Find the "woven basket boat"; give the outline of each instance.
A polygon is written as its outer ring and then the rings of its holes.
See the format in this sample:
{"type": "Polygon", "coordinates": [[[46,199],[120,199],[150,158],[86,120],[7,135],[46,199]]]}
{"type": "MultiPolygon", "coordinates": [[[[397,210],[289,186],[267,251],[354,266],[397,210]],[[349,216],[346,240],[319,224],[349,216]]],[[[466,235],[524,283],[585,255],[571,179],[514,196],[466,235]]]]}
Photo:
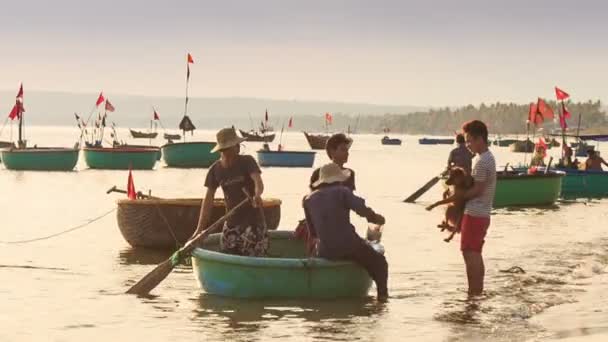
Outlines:
{"type": "MultiPolygon", "coordinates": [[[[140,199],[136,200],[122,199],[117,201],[117,220],[120,231],[127,242],[134,247],[161,248],[175,248],[177,243],[182,244],[186,242],[194,232],[198,221],[202,199],[198,198],[185,199],[140,199]]],[[[264,211],[268,229],[273,230],[277,229],[280,221],[281,211],[281,201],[277,199],[264,199],[264,211]]],[[[211,222],[214,222],[226,213],[224,199],[215,199],[213,208],[211,222]]]]}

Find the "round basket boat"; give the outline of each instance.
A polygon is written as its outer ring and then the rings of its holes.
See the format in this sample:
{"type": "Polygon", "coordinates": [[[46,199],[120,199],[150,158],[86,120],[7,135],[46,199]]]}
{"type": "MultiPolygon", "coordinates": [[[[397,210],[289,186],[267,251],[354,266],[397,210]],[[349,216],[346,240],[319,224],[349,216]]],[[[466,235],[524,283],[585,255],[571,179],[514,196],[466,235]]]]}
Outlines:
{"type": "Polygon", "coordinates": [[[366,297],[372,284],[369,274],[361,267],[351,261],[331,261],[320,258],[307,258],[303,241],[295,239],[293,231],[269,231],[270,240],[269,257],[248,257],[219,253],[220,234],[214,234],[207,238],[200,248],[195,249],[192,254],[193,272],[200,286],[205,292],[215,295],[239,298],[322,298],[366,297]]]}
{"type": "MultiPolygon", "coordinates": [[[[140,199],[136,200],[122,199],[117,201],[117,220],[120,231],[127,242],[134,247],[163,248],[173,248],[177,245],[176,241],[180,244],[184,244],[193,234],[198,222],[202,199],[193,198],[189,199],[140,199]]],[[[269,230],[276,230],[279,224],[281,213],[281,201],[277,199],[264,199],[264,209],[266,221],[269,230]]],[[[215,222],[224,215],[226,211],[224,199],[215,199],[213,208],[211,222],[215,222]]]]}

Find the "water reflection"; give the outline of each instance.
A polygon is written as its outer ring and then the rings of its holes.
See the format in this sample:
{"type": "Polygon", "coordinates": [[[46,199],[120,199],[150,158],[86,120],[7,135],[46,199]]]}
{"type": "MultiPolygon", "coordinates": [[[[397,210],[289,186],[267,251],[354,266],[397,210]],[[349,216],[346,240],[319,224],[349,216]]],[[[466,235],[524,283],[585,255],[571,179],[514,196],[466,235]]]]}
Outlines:
{"type": "Polygon", "coordinates": [[[173,252],[172,250],[154,249],[143,248],[127,247],[119,252],[118,260],[121,265],[155,265],[160,263],[164,261],[171,256],[173,252]]]}
{"type": "Polygon", "coordinates": [[[206,294],[202,294],[195,299],[197,308],[192,319],[199,326],[208,332],[208,325],[212,325],[221,332],[224,339],[231,340],[250,340],[254,337],[262,335],[267,336],[276,333],[268,330],[271,326],[292,326],[297,323],[298,330],[281,332],[292,337],[299,336],[330,336],[334,339],[339,340],[343,338],[350,340],[360,337],[369,335],[382,317],[388,311],[386,305],[376,301],[371,297],[361,299],[319,300],[303,300],[284,299],[252,300],[228,298],[206,294]]]}

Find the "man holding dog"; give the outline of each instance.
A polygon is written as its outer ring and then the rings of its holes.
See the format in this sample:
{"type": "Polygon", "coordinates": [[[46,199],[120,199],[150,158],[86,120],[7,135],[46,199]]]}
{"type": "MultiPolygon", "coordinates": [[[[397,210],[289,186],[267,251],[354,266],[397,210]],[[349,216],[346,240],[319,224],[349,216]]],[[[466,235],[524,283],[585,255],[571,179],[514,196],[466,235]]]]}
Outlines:
{"type": "Polygon", "coordinates": [[[470,151],[476,155],[473,161],[472,176],[474,180],[474,185],[464,196],[467,201],[461,225],[461,249],[465,263],[468,282],[468,295],[481,295],[484,287],[485,266],[482,255],[482,249],[485,241],[485,237],[490,224],[490,218],[496,186],[496,165],[494,157],[488,148],[488,132],[487,127],[482,121],[474,120],[466,123],[462,127],[467,147],[470,151]]]}

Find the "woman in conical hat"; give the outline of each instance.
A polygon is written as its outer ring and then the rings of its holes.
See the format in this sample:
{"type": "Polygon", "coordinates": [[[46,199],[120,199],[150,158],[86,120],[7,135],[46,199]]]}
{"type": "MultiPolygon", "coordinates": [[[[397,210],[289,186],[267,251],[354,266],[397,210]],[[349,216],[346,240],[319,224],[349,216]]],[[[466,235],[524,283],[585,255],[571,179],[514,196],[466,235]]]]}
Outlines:
{"type": "Polygon", "coordinates": [[[195,234],[210,226],[211,211],[217,188],[221,187],[225,198],[227,212],[246,198],[243,188],[254,198],[254,205],[248,204],[238,209],[226,222],[222,231],[221,246],[221,252],[249,256],[265,256],[268,246],[267,234],[262,226],[258,207],[262,205],[261,197],[264,187],[259,166],[252,156],[240,154],[240,145],[245,139],[238,136],[233,128],[225,128],[216,133],[217,143],[212,152],[220,152],[220,159],[209,168],[205,182],[207,190],[201,209],[198,226],[195,234]]]}

